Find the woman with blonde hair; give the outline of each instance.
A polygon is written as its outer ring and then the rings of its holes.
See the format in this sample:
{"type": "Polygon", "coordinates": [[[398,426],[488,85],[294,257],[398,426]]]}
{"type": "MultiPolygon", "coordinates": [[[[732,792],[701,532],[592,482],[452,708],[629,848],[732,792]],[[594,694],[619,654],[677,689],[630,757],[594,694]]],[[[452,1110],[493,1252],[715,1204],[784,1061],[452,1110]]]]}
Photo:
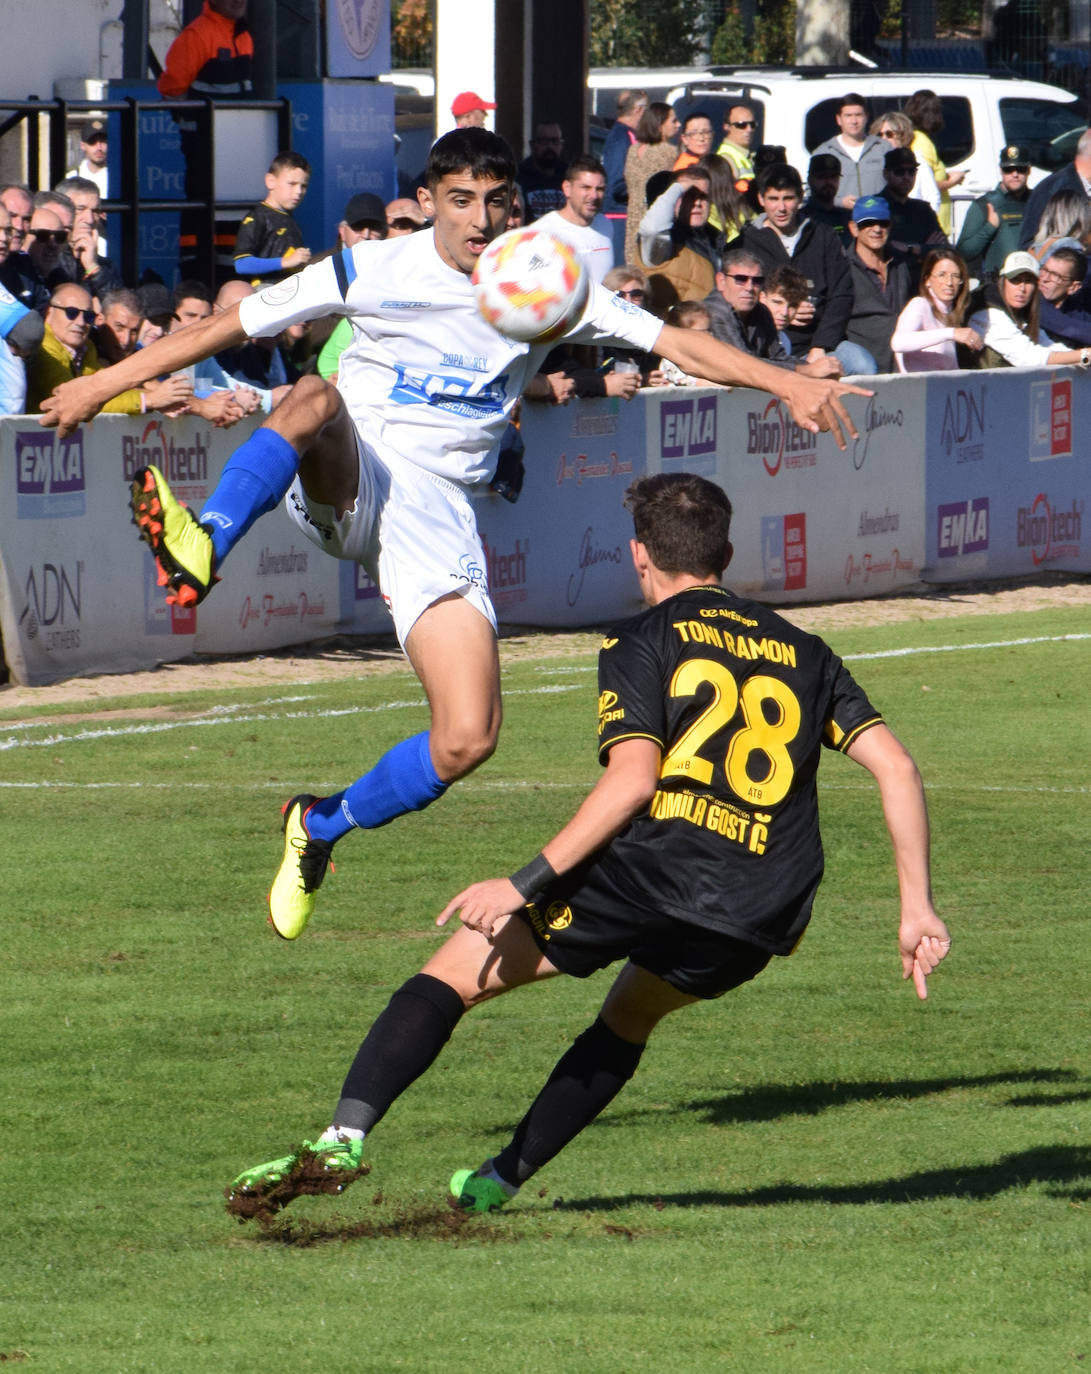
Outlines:
{"type": "Polygon", "coordinates": [[[1051,197],[1044,208],[1037,232],[1027,250],[1042,263],[1060,238],[1072,238],[1086,245],[1091,234],[1091,201],[1081,192],[1063,189],[1051,197]]]}
{"type": "MultiPolygon", "coordinates": [[[[875,118],[868,132],[885,140],[889,149],[896,147],[912,148],[915,131],[912,121],[903,112],[891,111],[875,118]]],[[[918,157],[918,174],[910,193],[911,197],[924,200],[938,215],[942,202],[942,196],[930,166],[923,158],[918,157]]]]}
{"type": "Polygon", "coordinates": [[[899,317],[890,343],[899,372],[920,372],[936,370],[957,370],[959,366],[956,344],[977,353],[983,346],[982,335],[962,324],[969,293],[968,273],[965,262],[954,250],[947,248],[932,251],[924,261],[918,295],[907,303],[899,317]]]}
{"type": "Polygon", "coordinates": [[[672,107],[664,102],[651,102],[645,110],[634,132],[636,141],[629,147],[625,164],[625,179],[628,192],[626,232],[624,254],[626,262],[635,262],[638,252],[638,229],[647,209],[646,187],[648,181],[655,173],[672,169],[679,150],[671,140],[681,126],[672,107]]]}

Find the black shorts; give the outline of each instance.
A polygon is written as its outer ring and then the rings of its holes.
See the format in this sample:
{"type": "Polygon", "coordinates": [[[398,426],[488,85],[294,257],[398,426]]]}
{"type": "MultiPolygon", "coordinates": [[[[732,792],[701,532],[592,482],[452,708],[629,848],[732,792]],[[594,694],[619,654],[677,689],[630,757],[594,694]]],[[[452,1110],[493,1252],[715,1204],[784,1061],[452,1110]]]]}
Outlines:
{"type": "Polygon", "coordinates": [[[635,907],[595,862],[556,879],[539,902],[524,907],[517,913],[529,928],[539,949],[560,972],[583,978],[624,957],[684,993],[702,999],[714,999],[758,975],[774,955],[736,937],[635,907]]]}

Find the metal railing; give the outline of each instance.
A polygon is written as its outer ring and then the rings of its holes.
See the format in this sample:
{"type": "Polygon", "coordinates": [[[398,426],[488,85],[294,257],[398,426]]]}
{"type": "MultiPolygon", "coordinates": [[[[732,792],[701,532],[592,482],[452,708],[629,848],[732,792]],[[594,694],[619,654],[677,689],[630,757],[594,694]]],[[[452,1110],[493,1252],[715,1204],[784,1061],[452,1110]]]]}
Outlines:
{"type": "Polygon", "coordinates": [[[0,101],[0,138],[24,123],[26,128],[28,177],[32,190],[51,188],[65,177],[68,166],[68,130],[70,121],[111,113],[120,115],[120,149],[111,152],[111,163],[120,173],[120,196],[102,202],[102,210],[120,215],[122,230],[118,267],[124,281],[135,284],[140,274],[140,228],[143,215],[166,212],[186,212],[197,239],[194,258],[198,277],[213,285],[217,277],[215,231],[216,218],[250,210],[254,200],[217,200],[214,193],[215,145],[215,111],[273,111],[277,117],[277,149],[291,150],[291,102],[282,99],[237,101],[136,99],[130,96],[120,100],[74,101],[0,101]],[[190,198],[153,199],[140,196],[141,149],[140,116],[145,109],[181,115],[195,127],[191,145],[197,152],[186,169],[190,198]],[[44,179],[39,176],[43,161],[42,116],[47,120],[44,179]]]}

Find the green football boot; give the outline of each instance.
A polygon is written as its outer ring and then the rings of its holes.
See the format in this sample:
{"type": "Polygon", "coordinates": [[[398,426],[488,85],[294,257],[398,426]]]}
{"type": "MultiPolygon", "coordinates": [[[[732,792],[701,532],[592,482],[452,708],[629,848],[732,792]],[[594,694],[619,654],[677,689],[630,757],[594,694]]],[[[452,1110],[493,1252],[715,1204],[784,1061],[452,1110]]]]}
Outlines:
{"type": "MultiPolygon", "coordinates": [[[[497,1210],[505,1205],[513,1195],[509,1194],[494,1179],[482,1176],[476,1171],[469,1169],[460,1169],[452,1175],[449,1185],[449,1191],[452,1205],[473,1212],[487,1212],[497,1210]]],[[[483,1168],[492,1163],[490,1159],[483,1168]]]]}

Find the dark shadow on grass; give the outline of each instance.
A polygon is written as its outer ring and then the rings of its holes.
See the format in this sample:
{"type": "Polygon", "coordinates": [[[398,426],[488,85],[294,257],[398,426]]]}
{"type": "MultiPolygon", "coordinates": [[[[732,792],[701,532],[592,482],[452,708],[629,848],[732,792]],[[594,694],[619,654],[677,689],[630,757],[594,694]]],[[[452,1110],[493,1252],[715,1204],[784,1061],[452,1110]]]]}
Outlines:
{"type": "Polygon", "coordinates": [[[802,1203],[854,1205],[927,1202],[943,1199],[980,1200],[1035,1183],[1049,1184],[1050,1195],[1077,1200],[1086,1199],[1091,1181],[1091,1150],[1067,1146],[1044,1146],[1002,1157],[990,1164],[931,1170],[888,1179],[845,1185],[781,1185],[734,1192],[649,1193],[607,1198],[557,1199],[553,1205],[559,1210],[586,1211],[610,1211],[648,1204],[659,1210],[665,1207],[763,1207],[802,1203]]]}
{"type": "MultiPolygon", "coordinates": [[[[594,1129],[623,1128],[652,1116],[663,1121],[671,1116],[703,1113],[707,1122],[717,1125],[741,1125],[796,1116],[815,1116],[832,1109],[864,1102],[916,1100],[952,1091],[962,1091],[1006,1085],[1075,1085],[1088,1082],[1073,1070],[1040,1068],[1007,1073],[908,1080],[822,1081],[794,1084],[757,1084],[718,1097],[692,1098],[665,1108],[626,1107],[624,1099],[595,1125],[594,1129]]],[[[1043,1093],[1010,1098],[1006,1106],[1050,1106],[1091,1097],[1091,1092],[1072,1092],[1055,1096],[1043,1093]]],[[[496,1135],[511,1134],[518,1123],[511,1121],[487,1128],[496,1135]]]]}
{"type": "MultiPolygon", "coordinates": [[[[798,1084],[756,1085],[719,1097],[690,1100],[683,1110],[704,1112],[712,1124],[727,1125],[769,1121],[783,1117],[816,1115],[833,1108],[860,1102],[914,1100],[948,1092],[1021,1084],[1041,1086],[1054,1083],[1073,1085],[1081,1081],[1076,1073],[1068,1070],[1040,1068],[1023,1071],[972,1076],[956,1076],[915,1080],[823,1081],[798,1084]]],[[[1046,1097],[1043,1104],[1054,1100],[1046,1097]]]]}

